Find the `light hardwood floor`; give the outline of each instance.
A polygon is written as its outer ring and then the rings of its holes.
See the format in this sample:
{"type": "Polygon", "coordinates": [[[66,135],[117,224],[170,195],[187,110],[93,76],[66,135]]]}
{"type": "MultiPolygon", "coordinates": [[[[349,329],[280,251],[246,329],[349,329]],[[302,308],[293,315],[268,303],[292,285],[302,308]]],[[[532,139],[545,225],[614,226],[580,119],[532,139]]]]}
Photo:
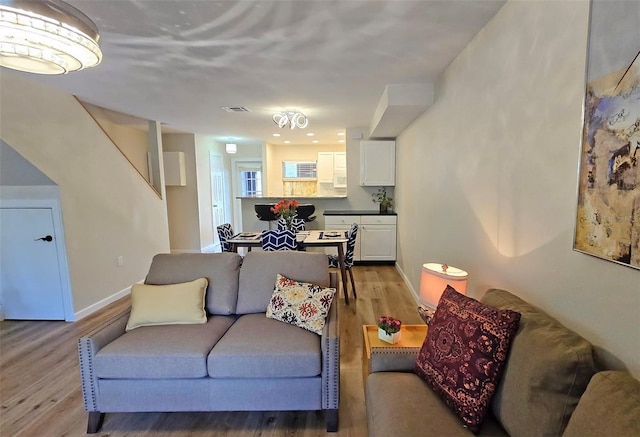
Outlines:
{"type": "MultiPolygon", "coordinates": [[[[375,324],[376,318],[383,314],[393,315],[408,324],[421,324],[415,302],[394,266],[354,266],[358,299],[346,306],[341,293],[339,312],[341,339],[341,398],[339,411],[340,423],[339,431],[334,434],[326,434],[323,414],[315,412],[121,413],[106,414],[99,436],[167,436],[178,437],[211,435],[222,436],[295,436],[306,437],[331,435],[361,437],[367,434],[362,372],[362,324],[375,324]]],[[[126,297],[75,323],[58,322],[0,321],[0,437],[26,436],[85,436],[87,417],[82,404],[76,342],[78,338],[126,308],[130,300],[126,297]]]]}

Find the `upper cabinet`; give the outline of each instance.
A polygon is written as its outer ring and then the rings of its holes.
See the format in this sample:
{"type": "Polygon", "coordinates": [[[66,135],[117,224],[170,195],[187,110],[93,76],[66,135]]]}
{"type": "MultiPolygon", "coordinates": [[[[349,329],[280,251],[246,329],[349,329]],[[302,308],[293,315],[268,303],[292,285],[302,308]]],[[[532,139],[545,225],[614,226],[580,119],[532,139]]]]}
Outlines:
{"type": "Polygon", "coordinates": [[[395,186],[395,141],[360,141],[360,185],[365,186],[395,186]]]}
{"type": "Polygon", "coordinates": [[[346,188],[346,152],[318,152],[317,169],[318,183],[323,184],[332,184],[333,188],[346,188]]]}

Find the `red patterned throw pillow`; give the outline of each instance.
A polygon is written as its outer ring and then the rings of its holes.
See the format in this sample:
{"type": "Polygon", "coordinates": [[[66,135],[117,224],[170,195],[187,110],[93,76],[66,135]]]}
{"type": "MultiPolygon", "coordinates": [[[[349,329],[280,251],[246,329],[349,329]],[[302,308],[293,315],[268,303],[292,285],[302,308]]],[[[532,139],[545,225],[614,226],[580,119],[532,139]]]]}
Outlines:
{"type": "Polygon", "coordinates": [[[448,285],[439,302],[434,316],[429,326],[428,333],[417,359],[415,370],[459,417],[465,426],[475,433],[479,431],[501,377],[512,340],[517,331],[521,314],[511,310],[501,310],[481,303],[459,293],[448,285]]]}
{"type": "Polygon", "coordinates": [[[309,283],[299,282],[278,274],[274,290],[266,311],[266,317],[274,319],[300,327],[321,335],[336,289],[332,288],[325,288],[309,283]]]}

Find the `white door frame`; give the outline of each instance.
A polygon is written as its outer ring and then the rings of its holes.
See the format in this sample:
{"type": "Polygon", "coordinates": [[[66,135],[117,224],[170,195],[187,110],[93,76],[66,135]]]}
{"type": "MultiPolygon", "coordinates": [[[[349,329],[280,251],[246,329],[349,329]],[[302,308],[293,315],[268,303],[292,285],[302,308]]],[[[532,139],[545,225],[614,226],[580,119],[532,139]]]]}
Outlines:
{"type": "Polygon", "coordinates": [[[234,231],[238,232],[243,230],[242,223],[243,223],[242,210],[242,203],[239,197],[242,196],[240,182],[238,179],[238,163],[245,162],[260,162],[262,168],[261,172],[262,178],[263,197],[265,190],[265,180],[264,161],[259,158],[231,158],[231,183],[233,218],[233,223],[234,231]]]}
{"type": "MultiPolygon", "coordinates": [[[[58,267],[60,275],[65,321],[72,322],[76,320],[73,304],[73,298],[71,288],[67,258],[63,224],[62,222],[61,207],[58,199],[6,199],[0,198],[0,208],[11,208],[16,209],[33,208],[52,209],[53,224],[56,237],[54,241],[58,255],[58,267]]],[[[8,187],[3,187],[4,192],[8,187]]],[[[22,189],[29,187],[20,187],[22,189]]]]}

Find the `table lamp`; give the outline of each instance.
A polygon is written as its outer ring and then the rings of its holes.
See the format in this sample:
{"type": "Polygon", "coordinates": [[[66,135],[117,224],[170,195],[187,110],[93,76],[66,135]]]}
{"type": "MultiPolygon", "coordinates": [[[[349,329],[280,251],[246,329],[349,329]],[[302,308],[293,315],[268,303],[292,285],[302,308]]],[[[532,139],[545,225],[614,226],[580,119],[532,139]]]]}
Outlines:
{"type": "MultiPolygon", "coordinates": [[[[458,268],[438,263],[424,263],[422,269],[420,287],[420,301],[431,309],[435,309],[447,285],[451,286],[457,291],[462,294],[466,294],[468,273],[458,268]]],[[[426,322],[424,311],[419,311],[426,322]]],[[[428,313],[432,315],[432,311],[425,311],[428,313]]]]}

